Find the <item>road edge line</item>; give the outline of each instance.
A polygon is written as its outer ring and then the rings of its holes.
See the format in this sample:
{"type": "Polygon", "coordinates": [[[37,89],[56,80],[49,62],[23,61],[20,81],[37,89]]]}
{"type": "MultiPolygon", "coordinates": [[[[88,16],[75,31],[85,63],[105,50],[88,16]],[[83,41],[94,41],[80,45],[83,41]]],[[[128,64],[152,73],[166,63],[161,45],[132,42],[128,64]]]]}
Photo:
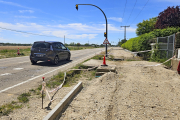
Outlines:
{"type": "Polygon", "coordinates": [[[82,87],[82,82],[79,82],[65,97],[49,112],[46,117],[45,116],[43,120],[54,120],[58,115],[64,108],[66,105],[72,98],[83,86],[82,87]]]}

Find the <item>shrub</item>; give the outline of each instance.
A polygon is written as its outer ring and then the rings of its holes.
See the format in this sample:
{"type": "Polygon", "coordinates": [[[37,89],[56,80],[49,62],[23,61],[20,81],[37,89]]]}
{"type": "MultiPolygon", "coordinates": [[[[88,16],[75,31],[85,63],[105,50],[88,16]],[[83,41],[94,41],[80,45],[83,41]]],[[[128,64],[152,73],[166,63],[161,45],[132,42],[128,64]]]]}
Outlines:
{"type": "Polygon", "coordinates": [[[131,51],[140,51],[147,50],[151,49],[150,42],[153,38],[158,37],[163,37],[171,35],[180,31],[180,27],[167,27],[169,28],[161,29],[156,29],[151,32],[147,33],[144,34],[139,36],[139,37],[132,38],[130,39],[125,43],[120,46],[123,47],[125,49],[127,49],[131,51]]]}

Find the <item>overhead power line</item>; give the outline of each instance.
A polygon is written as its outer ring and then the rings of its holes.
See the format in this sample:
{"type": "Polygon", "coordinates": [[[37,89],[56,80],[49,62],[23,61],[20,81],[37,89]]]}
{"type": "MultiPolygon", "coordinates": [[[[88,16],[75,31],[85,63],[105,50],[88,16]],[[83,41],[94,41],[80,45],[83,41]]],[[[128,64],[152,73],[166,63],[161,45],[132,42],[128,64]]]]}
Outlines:
{"type": "Polygon", "coordinates": [[[147,0],[146,4],[145,4],[139,13],[136,17],[131,24],[133,23],[142,11],[149,1],[150,0],[147,0]]]}
{"type": "Polygon", "coordinates": [[[3,29],[11,31],[23,33],[28,34],[40,36],[53,37],[62,38],[60,37],[54,36],[50,36],[39,34],[27,32],[16,30],[6,28],[0,27],[2,29],[3,29]]]}
{"type": "MultiPolygon", "coordinates": [[[[125,6],[122,19],[123,20],[126,7],[127,1],[127,0],[126,1],[125,6]]],[[[122,26],[122,21],[121,24],[122,26]]]]}
{"type": "Polygon", "coordinates": [[[133,8],[128,19],[126,23],[126,25],[129,20],[133,11],[135,6],[137,2],[137,0],[136,0],[133,8]]]}
{"type": "MultiPolygon", "coordinates": [[[[53,37],[60,38],[64,38],[62,37],[52,36],[48,35],[50,36],[46,35],[45,35],[33,33],[23,31],[15,30],[7,28],[0,27],[0,29],[3,29],[16,32],[28,34],[40,36],[53,37]]],[[[69,38],[68,38],[66,38],[72,40],[73,41],[77,41],[69,38]]]]}

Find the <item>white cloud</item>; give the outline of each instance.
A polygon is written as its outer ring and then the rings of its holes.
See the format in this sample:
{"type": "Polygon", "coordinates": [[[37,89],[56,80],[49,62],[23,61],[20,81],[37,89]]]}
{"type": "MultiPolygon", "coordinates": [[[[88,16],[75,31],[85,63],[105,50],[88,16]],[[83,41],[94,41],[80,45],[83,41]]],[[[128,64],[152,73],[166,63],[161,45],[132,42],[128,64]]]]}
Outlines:
{"type": "Polygon", "coordinates": [[[127,32],[136,32],[136,28],[128,27],[126,29],[127,32]]]}
{"type": "Polygon", "coordinates": [[[74,29],[80,31],[89,31],[87,30],[94,28],[91,26],[89,26],[85,24],[84,25],[81,23],[70,23],[72,24],[61,25],[61,24],[57,26],[60,28],[69,28],[74,29]]]}
{"type": "Polygon", "coordinates": [[[95,38],[95,36],[99,35],[97,34],[87,34],[73,35],[74,34],[64,30],[56,30],[58,31],[55,30],[53,31],[43,31],[42,34],[51,35],[58,37],[62,37],[63,39],[64,35],[71,39],[82,39],[86,38],[91,39],[95,38]]]}
{"type": "Polygon", "coordinates": [[[74,39],[74,38],[78,39],[82,39],[86,38],[91,39],[95,38],[98,34],[82,34],[80,35],[68,35],[68,38],[74,39]]]}
{"type": "Polygon", "coordinates": [[[109,17],[111,18],[107,18],[118,22],[122,22],[122,18],[113,17],[109,17]]]}
{"type": "MultiPolygon", "coordinates": [[[[74,39],[90,39],[97,38],[95,37],[99,34],[103,34],[106,30],[106,24],[94,24],[90,25],[79,23],[62,24],[58,25],[50,26],[52,25],[42,25],[35,23],[15,23],[17,24],[6,23],[0,22],[0,27],[15,30],[27,32],[44,35],[54,36],[64,38],[64,34],[65,36],[66,34],[67,38],[74,39]]],[[[117,27],[112,24],[108,24],[108,32],[114,32],[112,33],[119,32],[123,32],[124,30],[123,28],[117,27]]],[[[128,27],[130,28],[127,28],[127,32],[135,32],[136,29],[132,27],[128,27]]]]}
{"type": "Polygon", "coordinates": [[[16,16],[14,17],[23,18],[28,18],[26,19],[33,18],[37,18],[34,16],[16,16]]]}
{"type": "Polygon", "coordinates": [[[30,13],[34,13],[34,11],[32,10],[19,10],[20,13],[24,13],[29,12],[30,13]]]}
{"type": "MultiPolygon", "coordinates": [[[[88,33],[86,32],[93,33],[102,33],[106,31],[106,24],[92,24],[91,26],[89,25],[84,24],[80,23],[70,23],[72,24],[67,24],[63,25],[61,24],[57,26],[63,29],[70,29],[75,31],[73,32],[81,32],[88,33]]],[[[111,24],[108,24],[108,31],[122,31],[121,28],[116,27],[111,24]]]]}

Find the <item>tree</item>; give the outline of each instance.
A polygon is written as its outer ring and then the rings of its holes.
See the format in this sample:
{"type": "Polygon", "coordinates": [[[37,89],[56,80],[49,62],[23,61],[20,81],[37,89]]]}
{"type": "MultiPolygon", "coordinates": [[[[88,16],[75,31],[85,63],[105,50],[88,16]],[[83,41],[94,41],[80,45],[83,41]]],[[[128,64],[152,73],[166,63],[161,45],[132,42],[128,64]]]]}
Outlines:
{"type": "Polygon", "coordinates": [[[85,46],[89,46],[89,43],[85,43],[85,46]]]}
{"type": "Polygon", "coordinates": [[[159,16],[157,17],[157,21],[155,25],[156,30],[157,29],[161,29],[169,27],[173,27],[180,26],[180,10],[179,6],[174,7],[173,5],[173,7],[169,7],[163,11],[159,13],[159,16]]]}
{"type": "Polygon", "coordinates": [[[150,18],[149,20],[143,20],[142,24],[141,22],[137,24],[138,29],[137,27],[136,31],[136,34],[139,36],[143,34],[148,33],[154,30],[155,28],[155,26],[157,19],[156,17],[152,17],[154,18],[150,18]]]}
{"type": "Polygon", "coordinates": [[[72,42],[68,45],[73,46],[76,44],[73,42],[72,42]]]}
{"type": "Polygon", "coordinates": [[[77,43],[76,46],[80,46],[80,43],[77,43]]]}
{"type": "Polygon", "coordinates": [[[122,39],[119,43],[118,41],[118,46],[120,46],[127,41],[126,39],[122,39]]]}

